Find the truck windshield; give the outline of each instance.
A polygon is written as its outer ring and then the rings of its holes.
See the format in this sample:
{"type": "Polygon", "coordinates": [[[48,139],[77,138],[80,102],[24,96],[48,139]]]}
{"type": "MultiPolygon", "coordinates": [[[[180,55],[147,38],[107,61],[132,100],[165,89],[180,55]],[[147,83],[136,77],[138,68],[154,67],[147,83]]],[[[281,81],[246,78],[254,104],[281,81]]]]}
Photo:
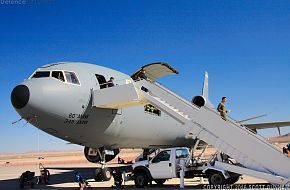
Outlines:
{"type": "Polygon", "coordinates": [[[189,154],[189,153],[188,149],[177,149],[176,152],[176,158],[187,158],[189,154]]]}

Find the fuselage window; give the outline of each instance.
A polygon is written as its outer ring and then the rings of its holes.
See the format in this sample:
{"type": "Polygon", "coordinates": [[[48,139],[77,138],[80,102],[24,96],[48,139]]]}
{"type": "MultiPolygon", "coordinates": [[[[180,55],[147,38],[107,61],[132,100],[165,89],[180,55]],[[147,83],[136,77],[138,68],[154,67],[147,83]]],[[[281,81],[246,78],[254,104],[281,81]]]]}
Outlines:
{"type": "Polygon", "coordinates": [[[76,75],[74,74],[76,73],[70,72],[65,71],[64,74],[65,72],[65,76],[68,83],[77,84],[79,85],[80,84],[78,79],[76,75]]]}
{"type": "Polygon", "coordinates": [[[107,83],[106,85],[107,82],[104,76],[96,74],[95,75],[96,77],[100,86],[100,89],[107,88],[107,83]]]}
{"type": "Polygon", "coordinates": [[[61,71],[52,71],[52,77],[53,77],[63,82],[65,82],[63,72],[61,71]]]}
{"type": "Polygon", "coordinates": [[[50,76],[50,72],[48,71],[39,71],[35,72],[35,74],[30,78],[40,78],[49,77],[50,76]]]}

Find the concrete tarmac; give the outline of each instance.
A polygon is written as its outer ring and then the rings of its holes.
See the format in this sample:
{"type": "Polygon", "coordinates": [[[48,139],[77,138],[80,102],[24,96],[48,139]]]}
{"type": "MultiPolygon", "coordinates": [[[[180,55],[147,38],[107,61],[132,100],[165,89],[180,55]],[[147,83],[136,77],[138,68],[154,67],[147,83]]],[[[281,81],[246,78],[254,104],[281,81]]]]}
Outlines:
{"type": "MultiPolygon", "coordinates": [[[[74,182],[74,175],[77,171],[81,173],[88,181],[94,189],[111,189],[111,187],[114,183],[113,178],[109,181],[103,182],[95,182],[93,178],[93,174],[96,164],[89,164],[61,164],[49,165],[47,168],[51,174],[50,183],[47,185],[41,184],[35,185],[35,189],[79,189],[78,184],[74,182]]],[[[185,189],[218,189],[222,188],[227,189],[254,189],[251,187],[255,187],[255,189],[269,189],[270,184],[266,183],[265,181],[246,176],[243,176],[243,178],[239,180],[235,186],[213,187],[208,185],[208,181],[204,178],[204,184],[201,184],[200,178],[186,179],[185,182],[185,189]]],[[[21,173],[27,170],[34,171],[37,177],[39,173],[38,165],[33,165],[31,166],[5,166],[0,168],[0,189],[19,189],[19,185],[18,180],[21,173]]],[[[170,179],[172,180],[167,180],[163,186],[159,186],[154,183],[150,186],[146,187],[146,189],[179,189],[179,179],[170,179]]],[[[125,189],[136,189],[133,181],[128,181],[130,182],[125,182],[125,189]]],[[[108,165],[111,167],[116,167],[116,165],[108,165]]],[[[28,185],[25,189],[29,189],[28,185]]]]}
{"type": "MultiPolygon", "coordinates": [[[[22,173],[28,170],[35,172],[35,177],[40,175],[38,164],[40,160],[49,171],[50,171],[51,177],[48,185],[43,184],[35,185],[35,189],[72,189],[76,190],[79,189],[78,183],[74,182],[74,176],[75,172],[80,172],[88,181],[94,189],[110,189],[114,183],[113,177],[110,181],[102,182],[96,182],[93,178],[94,169],[101,166],[100,165],[88,162],[84,157],[82,151],[77,151],[75,152],[69,152],[43,153],[41,158],[40,156],[34,154],[14,155],[0,155],[0,190],[13,189],[19,189],[19,178],[22,173]]],[[[268,190],[270,189],[283,190],[283,188],[273,186],[262,180],[247,176],[243,176],[234,186],[212,186],[208,185],[208,181],[204,178],[204,183],[201,183],[200,178],[185,179],[185,189],[259,189],[268,190]]],[[[154,183],[144,189],[179,189],[179,179],[170,179],[165,182],[163,186],[160,186],[154,183]]],[[[127,161],[131,160],[141,153],[139,150],[125,150],[120,153],[120,157],[127,161]]],[[[136,189],[133,181],[125,182],[125,189],[136,189]]],[[[112,168],[122,166],[114,163],[117,163],[117,157],[107,166],[112,168]]],[[[24,189],[30,189],[27,185],[24,189]]]]}

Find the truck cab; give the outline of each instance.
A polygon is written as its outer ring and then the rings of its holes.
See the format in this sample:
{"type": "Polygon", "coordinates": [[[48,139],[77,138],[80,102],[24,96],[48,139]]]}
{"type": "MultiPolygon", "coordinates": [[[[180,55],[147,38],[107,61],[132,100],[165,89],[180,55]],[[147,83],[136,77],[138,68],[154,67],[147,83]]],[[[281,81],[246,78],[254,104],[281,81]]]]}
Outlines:
{"type": "Polygon", "coordinates": [[[189,157],[190,153],[188,148],[184,147],[174,147],[176,148],[172,148],[164,149],[160,150],[158,154],[151,159],[147,160],[140,161],[133,164],[132,166],[134,173],[134,178],[136,187],[143,187],[147,185],[149,181],[150,182],[154,180],[157,184],[162,184],[168,179],[175,178],[179,177],[179,172],[180,168],[178,165],[180,161],[180,159],[185,159],[186,161],[189,157]]]}

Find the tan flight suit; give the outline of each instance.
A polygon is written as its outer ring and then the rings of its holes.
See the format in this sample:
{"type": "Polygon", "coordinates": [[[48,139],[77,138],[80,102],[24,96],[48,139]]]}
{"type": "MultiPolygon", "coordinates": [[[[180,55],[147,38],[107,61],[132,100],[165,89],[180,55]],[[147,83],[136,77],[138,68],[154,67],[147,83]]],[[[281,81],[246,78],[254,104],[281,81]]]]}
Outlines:
{"type": "Polygon", "coordinates": [[[221,102],[221,104],[220,102],[217,109],[219,113],[220,112],[221,117],[226,121],[227,119],[227,112],[225,104],[221,102]]]}

